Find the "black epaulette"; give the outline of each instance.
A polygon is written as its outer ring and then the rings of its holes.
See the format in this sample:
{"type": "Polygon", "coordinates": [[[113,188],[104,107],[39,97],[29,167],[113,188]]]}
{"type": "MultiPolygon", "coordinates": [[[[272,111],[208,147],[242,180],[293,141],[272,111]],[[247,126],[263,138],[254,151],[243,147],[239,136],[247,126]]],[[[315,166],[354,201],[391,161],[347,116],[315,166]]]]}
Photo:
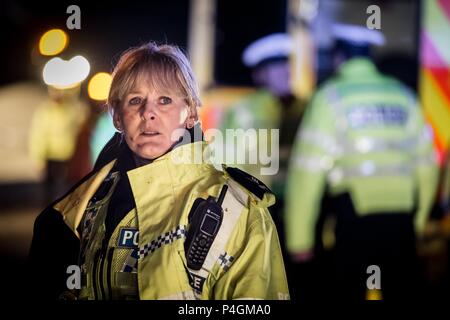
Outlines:
{"type": "Polygon", "coordinates": [[[231,178],[235,180],[244,187],[251,192],[260,199],[262,200],[265,193],[272,193],[272,191],[262,182],[258,179],[251,175],[237,168],[231,167],[226,167],[225,170],[231,178]]]}

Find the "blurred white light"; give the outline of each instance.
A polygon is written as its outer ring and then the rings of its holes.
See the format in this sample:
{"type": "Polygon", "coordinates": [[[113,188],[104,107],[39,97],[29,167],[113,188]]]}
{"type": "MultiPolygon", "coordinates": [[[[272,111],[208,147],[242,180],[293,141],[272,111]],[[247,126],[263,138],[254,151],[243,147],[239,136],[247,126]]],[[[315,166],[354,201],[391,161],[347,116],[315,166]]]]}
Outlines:
{"type": "Polygon", "coordinates": [[[321,157],[319,162],[322,169],[328,171],[326,170],[330,170],[333,166],[334,162],[332,158],[328,156],[324,156],[322,157],[321,157]]]}
{"type": "Polygon", "coordinates": [[[76,56],[68,61],[62,59],[58,57],[53,58],[46,63],[43,70],[43,79],[46,84],[58,87],[69,87],[77,84],[81,82],[86,79],[89,73],[90,69],[90,65],[87,59],[81,56],[76,56]]]}
{"type": "Polygon", "coordinates": [[[305,21],[310,22],[316,17],[318,12],[319,2],[318,0],[301,0],[300,2],[299,11],[298,13],[300,17],[302,17],[305,21]]]}
{"type": "Polygon", "coordinates": [[[366,161],[361,165],[360,169],[363,174],[363,175],[367,176],[372,175],[374,174],[376,167],[375,169],[375,164],[371,161],[366,161]]]}
{"type": "Polygon", "coordinates": [[[342,169],[336,168],[335,168],[331,170],[328,175],[328,179],[331,185],[341,182],[344,176],[342,169]]]}
{"type": "Polygon", "coordinates": [[[339,23],[335,23],[332,27],[332,32],[335,38],[343,40],[348,42],[352,42],[358,44],[364,44],[366,43],[371,45],[380,46],[385,45],[386,39],[384,35],[381,31],[369,29],[364,26],[348,24],[339,23]]]}
{"type": "Polygon", "coordinates": [[[361,152],[364,153],[366,153],[373,149],[374,145],[374,141],[368,138],[362,137],[358,139],[357,139],[355,143],[356,149],[361,152]]]}

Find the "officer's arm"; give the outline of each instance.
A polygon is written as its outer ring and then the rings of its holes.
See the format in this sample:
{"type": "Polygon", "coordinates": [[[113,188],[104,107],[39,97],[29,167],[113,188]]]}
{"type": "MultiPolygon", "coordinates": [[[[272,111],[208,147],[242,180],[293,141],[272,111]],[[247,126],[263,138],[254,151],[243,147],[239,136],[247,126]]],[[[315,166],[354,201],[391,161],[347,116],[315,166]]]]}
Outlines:
{"type": "Polygon", "coordinates": [[[40,300],[54,300],[58,298],[61,293],[67,290],[66,281],[68,276],[67,269],[70,265],[78,265],[79,241],[70,229],[66,225],[60,213],[51,207],[48,207],[37,217],[34,226],[34,231],[29,253],[28,262],[29,289],[32,298],[40,300]]]}
{"type": "Polygon", "coordinates": [[[417,138],[415,146],[415,156],[416,168],[415,177],[417,181],[416,185],[418,186],[418,206],[415,218],[415,226],[416,232],[420,235],[423,231],[431,209],[435,200],[438,178],[438,169],[436,157],[432,139],[432,129],[425,123],[420,106],[417,106],[412,117],[414,131],[417,138]]]}
{"type": "Polygon", "coordinates": [[[245,232],[242,251],[236,258],[235,262],[231,266],[229,270],[220,277],[215,285],[214,292],[214,299],[269,299],[273,300],[278,299],[289,299],[289,295],[286,276],[279,241],[275,226],[266,208],[250,207],[251,213],[260,217],[252,222],[245,232]]]}
{"type": "Polygon", "coordinates": [[[326,185],[326,175],[332,164],[333,160],[332,148],[335,148],[333,114],[331,109],[322,93],[318,93],[306,111],[294,144],[288,172],[286,195],[285,224],[287,249],[294,260],[307,260],[311,258],[314,245],[315,228],[320,211],[320,204],[326,185]]]}

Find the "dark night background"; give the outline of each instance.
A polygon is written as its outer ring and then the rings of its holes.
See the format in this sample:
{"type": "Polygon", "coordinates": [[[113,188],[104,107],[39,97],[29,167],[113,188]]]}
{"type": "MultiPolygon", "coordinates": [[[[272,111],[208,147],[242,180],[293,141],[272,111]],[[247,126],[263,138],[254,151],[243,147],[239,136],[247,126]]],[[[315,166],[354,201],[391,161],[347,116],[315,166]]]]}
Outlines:
{"type": "MultiPolygon", "coordinates": [[[[105,1],[52,2],[46,1],[33,2],[5,0],[0,3],[0,20],[2,51],[2,71],[0,75],[0,85],[30,79],[40,79],[40,72],[30,64],[32,52],[36,47],[41,35],[50,28],[61,28],[69,34],[69,47],[59,56],[66,58],[82,52],[91,63],[91,74],[100,71],[110,71],[121,52],[130,47],[151,40],[176,44],[187,50],[189,7],[189,0],[162,0],[117,2],[105,1]],[[67,30],[66,21],[70,15],[65,12],[70,4],[77,4],[81,10],[81,30],[67,30]]],[[[255,13],[255,1],[233,1],[218,0],[216,17],[215,78],[219,84],[250,84],[248,70],[241,64],[241,55],[243,48],[253,40],[268,33],[285,31],[286,1],[257,1],[258,9],[255,13]]]]}

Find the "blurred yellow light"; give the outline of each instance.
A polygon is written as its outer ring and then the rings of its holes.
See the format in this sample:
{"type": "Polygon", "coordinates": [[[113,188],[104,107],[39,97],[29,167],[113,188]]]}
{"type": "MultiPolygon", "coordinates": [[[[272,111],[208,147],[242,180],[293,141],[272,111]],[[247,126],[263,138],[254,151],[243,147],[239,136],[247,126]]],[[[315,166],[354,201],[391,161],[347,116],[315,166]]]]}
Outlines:
{"type": "Polygon", "coordinates": [[[108,96],[112,80],[112,76],[109,73],[101,72],[94,75],[89,82],[88,87],[88,93],[90,98],[97,101],[106,100],[108,96]]]}
{"type": "Polygon", "coordinates": [[[53,58],[48,61],[44,67],[43,74],[43,78],[44,82],[48,85],[59,87],[70,87],[80,83],[87,78],[90,70],[90,65],[87,59],[81,56],[76,56],[68,61],[62,59],[58,57],[53,58]]]}
{"type": "Polygon", "coordinates": [[[383,300],[382,294],[381,290],[377,289],[367,289],[366,292],[366,300],[383,300]]]}
{"type": "Polygon", "coordinates": [[[58,54],[63,51],[66,47],[68,42],[68,36],[63,30],[59,29],[53,29],[48,31],[40,38],[39,45],[39,52],[43,55],[49,56],[58,54]]]}

